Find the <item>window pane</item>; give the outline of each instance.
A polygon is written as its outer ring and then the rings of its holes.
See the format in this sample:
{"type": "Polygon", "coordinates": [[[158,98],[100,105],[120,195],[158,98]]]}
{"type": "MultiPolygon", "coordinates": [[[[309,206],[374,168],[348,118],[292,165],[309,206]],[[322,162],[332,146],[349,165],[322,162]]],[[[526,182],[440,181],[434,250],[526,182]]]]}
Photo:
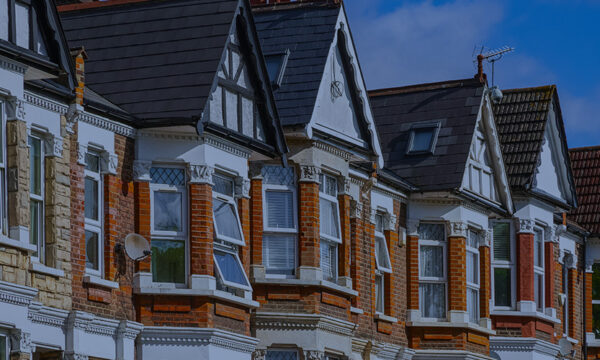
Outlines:
{"type": "Polygon", "coordinates": [[[592,291],[592,299],[595,300],[600,300],[600,263],[596,263],[594,264],[593,264],[592,291]]]}
{"type": "Polygon", "coordinates": [[[41,140],[33,137],[29,137],[30,155],[30,193],[37,195],[41,195],[42,181],[41,177],[42,167],[41,140]]]}
{"type": "Polygon", "coordinates": [[[445,233],[444,224],[424,223],[419,224],[418,231],[419,235],[419,239],[428,240],[445,241],[445,233]]]}
{"type": "MultiPolygon", "coordinates": [[[[4,336],[0,336],[0,360],[6,360],[8,359],[6,351],[7,347],[7,338],[4,336]]],[[[0,2],[1,4],[1,0],[0,2]]]]}
{"type": "Polygon", "coordinates": [[[294,212],[293,193],[288,191],[266,191],[267,219],[267,228],[295,228],[294,219],[294,212]]]}
{"type": "Polygon", "coordinates": [[[600,304],[594,304],[592,305],[593,317],[593,330],[596,339],[600,339],[600,304]]]}
{"type": "Polygon", "coordinates": [[[468,288],[467,291],[467,308],[469,315],[469,321],[473,323],[479,323],[479,293],[476,289],[468,288]]]}
{"type": "Polygon", "coordinates": [[[217,235],[221,235],[241,241],[242,239],[236,214],[234,206],[231,204],[218,199],[213,199],[213,209],[215,220],[215,224],[217,235]]]}
{"type": "Polygon", "coordinates": [[[383,233],[384,229],[384,220],[382,215],[381,214],[377,214],[375,217],[375,229],[378,233],[379,232],[383,233]]]}
{"type": "Polygon", "coordinates": [[[511,269],[499,268],[494,268],[494,296],[495,306],[505,306],[509,307],[512,305],[511,300],[511,269]]]}
{"type": "Polygon", "coordinates": [[[153,183],[158,184],[162,184],[174,186],[180,186],[185,185],[185,174],[184,169],[178,168],[170,168],[152,167],[150,170],[150,175],[153,183]]]}
{"type": "Polygon", "coordinates": [[[99,199],[98,182],[90,178],[85,177],[85,200],[84,207],[85,217],[89,219],[95,220],[99,220],[99,210],[98,212],[99,199]]]}
{"type": "Polygon", "coordinates": [[[378,266],[386,269],[390,269],[391,267],[388,257],[389,255],[386,246],[385,240],[381,238],[377,237],[376,239],[375,246],[375,254],[378,266]]]}
{"type": "Polygon", "coordinates": [[[475,167],[471,166],[471,190],[476,193],[480,193],[480,178],[481,170],[475,167]]]}
{"type": "Polygon", "coordinates": [[[510,224],[505,222],[499,222],[494,224],[493,229],[493,245],[494,259],[497,260],[510,261],[511,259],[510,228],[510,224]]]}
{"type": "Polygon", "coordinates": [[[297,360],[297,352],[295,351],[273,350],[268,350],[267,352],[266,359],[264,360],[297,360]]]}
{"type": "Polygon", "coordinates": [[[536,306],[538,310],[542,310],[543,308],[543,301],[544,297],[543,292],[544,287],[543,286],[543,276],[539,274],[535,274],[534,277],[534,300],[536,304],[536,306]]]}
{"type": "Polygon", "coordinates": [[[434,128],[424,128],[422,129],[417,129],[413,130],[414,133],[412,145],[410,151],[429,151],[431,146],[431,142],[433,137],[434,128]]]}
{"type": "Polygon", "coordinates": [[[296,249],[296,235],[271,234],[267,235],[263,235],[263,258],[265,262],[266,270],[267,274],[281,274],[292,275],[295,269],[296,249]]]}
{"type": "Polygon", "coordinates": [[[273,84],[278,80],[278,76],[280,72],[281,66],[284,58],[284,54],[278,54],[276,55],[271,55],[265,56],[265,61],[269,78],[273,84]]]}
{"type": "Polygon", "coordinates": [[[320,231],[321,233],[332,237],[338,239],[340,238],[339,232],[337,210],[337,204],[331,201],[321,198],[320,199],[320,231]]]}
{"type": "Polygon", "coordinates": [[[151,259],[153,279],[154,282],[175,283],[185,283],[185,241],[173,241],[152,239],[151,243],[152,255],[151,259]]]}
{"type": "Polygon", "coordinates": [[[420,263],[419,261],[420,275],[422,277],[429,277],[444,278],[444,260],[443,247],[439,246],[421,246],[420,249],[420,263]]]}
{"type": "Polygon", "coordinates": [[[336,252],[337,246],[327,241],[320,241],[320,259],[321,267],[324,279],[329,280],[335,280],[337,277],[337,272],[336,270],[337,266],[336,261],[337,263],[336,252]]]}
{"type": "Polygon", "coordinates": [[[158,191],[154,193],[154,230],[163,231],[182,231],[182,194],[175,192],[162,192],[158,191]]]}
{"type": "Polygon", "coordinates": [[[446,308],[445,301],[445,284],[437,284],[421,283],[419,286],[419,296],[421,308],[421,316],[427,318],[446,318],[445,310],[446,308]]]}
{"type": "Polygon", "coordinates": [[[213,191],[217,193],[223,194],[232,197],[234,194],[234,184],[232,179],[221,175],[215,174],[213,177],[213,191]]]}
{"type": "Polygon", "coordinates": [[[471,252],[467,251],[466,257],[467,263],[466,261],[467,282],[471,283],[478,284],[479,282],[478,276],[479,268],[478,254],[471,252]]]}
{"type": "Polygon", "coordinates": [[[98,243],[99,239],[98,238],[98,234],[94,232],[89,231],[85,231],[86,245],[86,268],[95,270],[99,270],[99,264],[98,243]]]}
{"type": "Polygon", "coordinates": [[[263,183],[266,184],[281,185],[285,185],[290,186],[294,184],[294,172],[292,167],[285,168],[281,166],[264,166],[261,171],[263,178],[263,183]]]}
{"type": "Polygon", "coordinates": [[[484,236],[479,232],[474,231],[469,229],[467,241],[467,245],[472,248],[477,249],[479,248],[479,244],[482,243],[482,239],[480,239],[484,236]]]}
{"type": "Polygon", "coordinates": [[[215,259],[224,278],[224,280],[230,282],[245,286],[249,285],[247,282],[240,263],[237,259],[233,254],[219,251],[215,251],[214,254],[215,259]]]}
{"type": "Polygon", "coordinates": [[[541,231],[537,230],[534,233],[534,266],[542,267],[543,265],[543,258],[544,254],[543,247],[543,236],[541,231]]]}
{"type": "Polygon", "coordinates": [[[15,9],[16,37],[16,44],[21,47],[29,49],[30,26],[29,21],[29,6],[25,4],[20,3],[16,2],[15,5],[15,9]]]}
{"type": "Polygon", "coordinates": [[[384,313],[384,276],[382,275],[376,275],[375,280],[376,305],[376,311],[382,313],[384,313]]]}
{"type": "Polygon", "coordinates": [[[100,168],[99,156],[88,153],[86,153],[85,158],[86,164],[85,169],[89,171],[95,172],[99,172],[100,168]]]}
{"type": "Polygon", "coordinates": [[[320,182],[319,187],[319,191],[328,195],[333,196],[337,196],[337,179],[334,177],[328,175],[320,174],[319,176],[320,182]]]}
{"type": "Polygon", "coordinates": [[[30,203],[30,229],[29,236],[30,244],[37,245],[37,249],[32,255],[40,258],[40,261],[43,261],[43,254],[39,254],[39,250],[41,249],[43,245],[42,241],[43,237],[43,225],[42,210],[41,203],[37,201],[33,200],[30,203]]]}
{"type": "Polygon", "coordinates": [[[490,173],[484,172],[482,173],[482,177],[481,194],[487,198],[491,198],[491,186],[490,184],[492,180],[491,175],[490,173]]]}
{"type": "MultiPolygon", "coordinates": [[[[4,40],[8,40],[8,26],[9,22],[8,15],[8,0],[0,0],[0,39],[4,40]]],[[[4,360],[5,359],[0,357],[0,360],[4,360]]]]}

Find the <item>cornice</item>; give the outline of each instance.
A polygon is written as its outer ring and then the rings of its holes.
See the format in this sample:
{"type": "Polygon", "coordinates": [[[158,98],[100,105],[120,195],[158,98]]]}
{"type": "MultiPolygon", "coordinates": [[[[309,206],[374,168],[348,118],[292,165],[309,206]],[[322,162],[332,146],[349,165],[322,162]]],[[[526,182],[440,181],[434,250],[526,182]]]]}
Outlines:
{"type": "Polygon", "coordinates": [[[208,133],[203,134],[202,136],[192,133],[183,133],[164,130],[160,131],[139,131],[136,133],[136,137],[153,138],[169,140],[190,141],[194,141],[206,144],[230,153],[248,160],[252,152],[237,145],[208,133]]]}
{"type": "Polygon", "coordinates": [[[25,90],[24,95],[24,99],[28,104],[48,110],[54,112],[58,113],[62,115],[65,115],[69,109],[69,106],[33,93],[25,90]]]}
{"type": "Polygon", "coordinates": [[[356,327],[355,324],[324,315],[308,314],[269,313],[256,313],[253,319],[255,327],[259,329],[309,331],[321,330],[327,332],[344,336],[352,336],[356,327]]]}
{"type": "Polygon", "coordinates": [[[156,327],[144,327],[139,338],[142,344],[154,344],[180,346],[201,346],[212,345],[235,351],[251,354],[256,349],[257,339],[216,329],[192,328],[156,327]]]}
{"type": "Polygon", "coordinates": [[[499,337],[490,337],[490,350],[494,351],[511,352],[531,352],[535,351],[541,353],[554,357],[558,355],[559,346],[539,339],[531,338],[500,337],[499,337]]]}
{"type": "Polygon", "coordinates": [[[383,195],[388,196],[396,200],[401,201],[406,201],[406,198],[401,196],[400,194],[396,193],[386,189],[381,188],[376,185],[372,189],[373,192],[377,192],[383,195]]]}
{"type": "Polygon", "coordinates": [[[7,58],[0,56],[0,68],[17,73],[17,74],[24,75],[27,69],[27,66],[12,61],[7,59],[7,58]]]}
{"type": "Polygon", "coordinates": [[[31,322],[49,326],[63,328],[67,322],[69,312],[65,310],[62,310],[50,307],[44,306],[40,303],[36,302],[32,302],[29,308],[28,314],[28,318],[31,322]]]}
{"type": "Polygon", "coordinates": [[[25,306],[29,306],[34,298],[38,293],[37,289],[32,288],[24,286],[14,284],[2,281],[0,281],[0,302],[3,302],[15,305],[25,306]]]}
{"type": "Polygon", "coordinates": [[[348,162],[352,157],[352,153],[345,151],[334,146],[333,145],[318,141],[313,141],[312,144],[313,147],[324,151],[330,153],[343,159],[348,162]]]}
{"type": "Polygon", "coordinates": [[[82,112],[77,120],[85,122],[92,125],[112,132],[124,136],[134,138],[136,134],[136,130],[132,127],[110,120],[86,112],[82,112]]]}

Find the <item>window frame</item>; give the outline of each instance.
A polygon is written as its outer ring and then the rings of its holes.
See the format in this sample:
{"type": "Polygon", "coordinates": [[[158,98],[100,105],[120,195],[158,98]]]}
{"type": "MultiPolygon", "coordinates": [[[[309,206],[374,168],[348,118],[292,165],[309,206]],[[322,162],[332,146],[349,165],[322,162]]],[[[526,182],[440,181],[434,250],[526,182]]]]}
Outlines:
{"type": "MultiPolygon", "coordinates": [[[[569,313],[570,309],[569,298],[569,270],[567,266],[566,261],[567,256],[572,256],[571,254],[567,254],[563,257],[562,270],[562,275],[561,273],[562,281],[562,288],[564,297],[563,310],[562,308],[563,314],[563,337],[568,337],[570,329],[569,328],[569,313]]],[[[600,304],[600,300],[596,300],[599,304],[600,304]]],[[[592,298],[592,305],[594,300],[592,298]]],[[[584,272],[584,276],[586,275],[584,272]]]]}
{"type": "Polygon", "coordinates": [[[233,206],[233,211],[237,224],[238,229],[240,234],[241,240],[236,239],[225,235],[219,234],[217,223],[214,211],[214,205],[213,203],[212,215],[213,219],[214,237],[219,241],[240,246],[245,246],[245,240],[240,218],[238,210],[237,202],[235,198],[235,183],[234,179],[230,176],[226,174],[220,173],[215,173],[212,177],[216,176],[224,178],[231,182],[232,186],[232,194],[230,195],[225,194],[218,192],[213,189],[212,194],[212,198],[226,203],[233,206]]]}
{"type": "Polygon", "coordinates": [[[9,335],[5,332],[1,330],[0,331],[0,338],[3,338],[4,340],[4,354],[5,354],[4,358],[0,358],[0,360],[9,360],[10,358],[10,340],[9,335]]]}
{"type": "Polygon", "coordinates": [[[501,219],[499,220],[494,220],[490,223],[492,231],[490,251],[491,262],[491,288],[493,308],[495,310],[514,310],[516,307],[516,282],[517,276],[516,271],[517,267],[516,260],[516,238],[512,221],[508,219],[501,219]],[[510,261],[502,260],[495,260],[494,249],[494,241],[493,228],[496,223],[509,223],[510,245],[510,261]],[[495,268],[510,269],[510,282],[511,294],[510,298],[511,306],[497,306],[495,303],[495,268]]]}
{"type": "MultiPolygon", "coordinates": [[[[534,291],[535,289],[535,284],[538,280],[538,276],[541,281],[538,285],[539,289],[540,299],[540,307],[537,306],[538,304],[536,303],[536,311],[539,313],[545,313],[545,255],[544,251],[545,243],[544,238],[545,232],[543,228],[539,226],[534,226],[534,262],[533,266],[534,270],[534,291]],[[535,249],[537,246],[536,242],[540,244],[539,254],[541,262],[541,266],[535,264],[535,249]],[[535,240],[537,236],[539,240],[535,240]]],[[[535,299],[535,294],[534,295],[534,301],[535,299]]]]}
{"type": "MultiPolygon", "coordinates": [[[[474,322],[470,317],[469,319],[472,323],[478,324],[480,319],[480,292],[481,286],[480,261],[480,255],[479,248],[470,246],[469,238],[467,239],[465,248],[467,256],[472,255],[476,261],[473,266],[476,273],[476,283],[470,282],[468,280],[468,276],[466,282],[467,292],[470,290],[476,292],[476,302],[475,300],[476,308],[476,318],[474,322]]],[[[471,236],[471,234],[477,234],[477,236],[483,236],[480,232],[475,229],[469,228],[468,231],[467,236],[471,236]]],[[[467,300],[467,313],[469,313],[468,302],[467,300]]],[[[468,261],[465,263],[468,264],[468,261]]],[[[468,274],[468,268],[467,271],[468,274]]]]}
{"type": "Polygon", "coordinates": [[[4,99],[0,98],[0,150],[1,153],[0,158],[0,233],[3,235],[8,236],[8,206],[7,199],[8,195],[7,188],[6,165],[7,164],[6,127],[6,103],[4,99]]]}
{"type": "Polygon", "coordinates": [[[374,284],[376,288],[376,314],[385,314],[386,307],[385,300],[385,275],[382,271],[377,269],[375,272],[375,280],[374,284]],[[378,306],[380,303],[381,307],[378,306]],[[377,300],[380,298],[380,301],[377,300]],[[379,281],[379,286],[378,284],[379,281]]]}
{"type": "MultiPolygon", "coordinates": [[[[269,79],[274,90],[278,89],[281,86],[287,65],[290,53],[290,49],[285,49],[284,51],[274,52],[264,54],[265,62],[265,66],[266,68],[267,59],[268,57],[281,56],[281,62],[275,79],[269,79]]],[[[267,72],[268,74],[268,69],[267,72]]]]}
{"type": "MultiPolygon", "coordinates": [[[[85,209],[84,212],[84,230],[96,233],[98,234],[98,269],[89,269],[86,264],[85,273],[101,277],[104,277],[104,232],[103,219],[104,221],[103,176],[101,166],[101,152],[97,150],[88,148],[86,155],[86,165],[84,168],[84,179],[90,178],[92,180],[97,182],[98,192],[98,197],[97,201],[98,209],[98,220],[89,219],[85,215],[85,209]],[[98,157],[98,173],[87,169],[87,155],[98,157]]],[[[87,243],[86,245],[86,256],[87,254],[87,243]]],[[[85,188],[84,190],[84,200],[85,198],[85,188]]],[[[84,210],[85,208],[85,200],[84,202],[84,210]]]]}
{"type": "MultiPolygon", "coordinates": [[[[262,185],[263,207],[263,250],[263,264],[265,261],[264,253],[265,249],[265,236],[272,236],[281,235],[294,237],[294,263],[292,264],[290,269],[272,269],[272,271],[291,271],[291,274],[271,273],[265,273],[265,276],[269,278],[295,278],[295,273],[298,266],[298,233],[299,235],[298,226],[299,222],[298,215],[298,193],[296,177],[296,173],[293,167],[289,167],[292,169],[292,175],[294,180],[292,185],[270,184],[263,181],[262,185]],[[292,202],[293,212],[292,212],[294,227],[292,228],[272,228],[268,226],[268,215],[267,192],[292,192],[292,202]]],[[[265,264],[265,272],[269,271],[267,264],[265,264]]],[[[275,165],[265,165],[268,166],[277,166],[275,165]]]]}
{"type": "Polygon", "coordinates": [[[166,241],[171,241],[184,242],[184,257],[185,261],[184,268],[184,283],[158,282],[152,281],[156,284],[167,284],[182,288],[187,287],[189,274],[189,238],[188,223],[189,213],[188,180],[185,169],[183,165],[173,164],[153,163],[151,168],[169,168],[182,169],[184,173],[184,185],[173,185],[154,183],[151,179],[149,184],[150,196],[150,227],[151,247],[153,240],[166,241]],[[182,227],[180,232],[174,231],[154,230],[154,224],[155,212],[154,195],[156,192],[181,193],[182,199],[182,227]]]}
{"type": "MultiPolygon", "coordinates": [[[[596,305],[600,305],[600,299],[594,299],[593,296],[593,287],[594,267],[598,267],[598,271],[600,272],[600,264],[599,262],[595,262],[592,266],[592,293],[591,297],[592,299],[591,303],[592,309],[592,332],[594,335],[595,339],[600,339],[600,334],[595,331],[594,325],[593,306],[596,305]]],[[[599,331],[600,333],[600,329],[598,329],[599,331]]]]}
{"type": "Polygon", "coordinates": [[[267,353],[265,356],[265,360],[268,360],[269,358],[269,354],[268,356],[269,351],[277,352],[281,352],[294,353],[296,357],[296,360],[298,360],[300,359],[298,350],[297,349],[281,348],[269,348],[268,350],[267,348],[267,353]]]}
{"type": "Polygon", "coordinates": [[[441,222],[429,221],[421,222],[419,224],[431,224],[442,225],[444,230],[444,241],[436,240],[422,239],[419,233],[418,248],[419,264],[418,268],[419,280],[419,307],[421,318],[422,320],[431,321],[447,321],[448,303],[448,245],[446,224],[441,222]],[[444,297],[445,307],[444,312],[445,316],[441,318],[425,317],[423,315],[422,299],[420,287],[421,284],[440,284],[444,285],[444,297]],[[440,247],[442,248],[443,268],[443,277],[429,277],[420,275],[422,266],[421,261],[421,246],[429,246],[440,247]]]}
{"type": "MultiPolygon", "coordinates": [[[[39,207],[39,232],[36,247],[37,245],[37,256],[31,255],[31,260],[46,265],[46,258],[45,253],[46,249],[45,224],[45,140],[43,135],[33,131],[28,135],[29,159],[31,163],[31,146],[29,146],[29,139],[34,139],[40,142],[40,195],[34,194],[31,188],[29,190],[30,210],[33,202],[37,202],[39,207]]],[[[30,183],[31,185],[32,168],[29,169],[30,183]]],[[[31,229],[32,219],[30,219],[30,233],[31,229]]]]}
{"type": "Polygon", "coordinates": [[[389,251],[386,237],[383,231],[385,231],[387,221],[385,215],[381,213],[378,213],[374,216],[381,217],[382,223],[382,231],[379,231],[375,225],[374,235],[375,239],[375,257],[377,270],[378,270],[384,273],[392,273],[392,264],[391,259],[389,255],[389,251]],[[383,248],[385,251],[384,255],[390,267],[386,267],[379,263],[377,255],[377,241],[383,242],[383,248]]]}
{"type": "Polygon", "coordinates": [[[229,248],[222,246],[216,246],[213,250],[213,258],[214,264],[221,282],[227,287],[247,291],[253,291],[248,277],[241,261],[235,247],[229,248]],[[243,285],[226,280],[221,269],[219,264],[215,256],[215,252],[220,252],[229,254],[233,255],[243,275],[247,285],[243,285]]]}
{"type": "MultiPolygon", "coordinates": [[[[339,202],[337,196],[339,193],[339,185],[337,179],[334,175],[327,173],[319,173],[319,219],[323,219],[320,213],[321,205],[321,200],[325,200],[334,203],[335,215],[337,218],[337,231],[340,238],[336,238],[328,234],[324,234],[321,230],[323,226],[319,226],[320,248],[324,246],[324,244],[334,251],[334,260],[332,265],[333,275],[331,278],[325,278],[325,274],[322,273],[323,280],[332,282],[336,282],[339,274],[338,264],[339,252],[338,245],[342,243],[342,235],[339,206],[339,202]],[[329,181],[333,181],[335,185],[335,196],[326,193],[326,186],[329,181]]],[[[323,263],[321,258],[320,261],[320,267],[323,271],[323,263]]],[[[321,254],[321,248],[319,254],[321,254]]]]}
{"type": "Polygon", "coordinates": [[[487,199],[495,203],[499,203],[498,200],[497,190],[494,177],[494,172],[493,168],[485,163],[485,156],[489,148],[486,142],[484,133],[479,128],[475,130],[474,143],[470,146],[468,161],[468,181],[467,185],[464,189],[476,195],[487,199]],[[489,196],[485,194],[483,190],[484,174],[488,175],[490,180],[488,186],[489,186],[488,190],[489,196]],[[478,147],[476,142],[482,141],[483,146],[477,154],[478,147]],[[478,192],[473,187],[474,182],[478,183],[478,192]],[[477,179],[473,178],[474,171],[477,175],[477,179]],[[481,160],[480,157],[484,157],[481,160]]]}
{"type": "Polygon", "coordinates": [[[407,155],[432,154],[436,151],[435,150],[441,125],[441,121],[436,121],[434,122],[430,122],[413,124],[410,129],[406,152],[407,155]],[[429,148],[425,150],[413,150],[415,134],[416,131],[424,130],[425,129],[431,129],[432,133],[431,142],[430,140],[429,148]]]}

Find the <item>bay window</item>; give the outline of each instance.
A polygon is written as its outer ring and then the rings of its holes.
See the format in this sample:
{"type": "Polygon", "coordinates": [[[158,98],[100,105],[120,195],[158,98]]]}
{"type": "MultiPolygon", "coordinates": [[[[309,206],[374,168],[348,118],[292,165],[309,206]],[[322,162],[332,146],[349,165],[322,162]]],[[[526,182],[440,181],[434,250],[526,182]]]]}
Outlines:
{"type": "Polygon", "coordinates": [[[324,280],[337,281],[337,262],[338,246],[341,242],[341,231],[339,217],[339,208],[337,196],[338,190],[338,183],[336,178],[332,176],[324,174],[320,174],[319,193],[320,217],[320,262],[324,280]]]}
{"type": "Polygon", "coordinates": [[[186,282],[186,258],[187,221],[188,217],[187,204],[186,174],[183,168],[162,166],[150,168],[151,182],[150,186],[151,198],[151,227],[152,273],[154,282],[182,284],[186,282]]]}
{"type": "Polygon", "coordinates": [[[34,135],[30,135],[28,139],[30,164],[30,227],[29,231],[30,243],[36,246],[36,250],[32,255],[33,259],[41,263],[45,263],[45,247],[44,204],[44,143],[41,137],[34,135]]]}
{"type": "Polygon", "coordinates": [[[446,318],[446,304],[447,262],[447,244],[444,224],[438,223],[421,223],[418,228],[419,240],[419,296],[421,315],[422,318],[431,319],[442,319],[446,318]]]}
{"type": "Polygon", "coordinates": [[[479,245],[481,241],[481,233],[469,229],[467,238],[466,249],[466,272],[467,276],[466,280],[467,286],[467,309],[469,316],[469,322],[478,324],[479,320],[479,300],[480,282],[479,259],[479,245]]]}
{"type": "Polygon", "coordinates": [[[84,208],[85,218],[85,243],[86,265],[86,272],[98,276],[102,276],[103,241],[102,226],[102,215],[103,211],[102,200],[102,183],[100,171],[100,157],[98,153],[91,152],[86,154],[86,163],[84,172],[85,178],[84,182],[85,196],[84,208]]]}
{"type": "Polygon", "coordinates": [[[514,286],[516,274],[515,269],[515,248],[511,225],[509,221],[497,221],[493,223],[492,270],[492,276],[494,296],[493,295],[495,309],[501,309],[508,310],[514,308],[514,286]]]}
{"type": "Polygon", "coordinates": [[[275,276],[293,276],[296,268],[297,250],[297,213],[295,177],[293,168],[285,168],[281,166],[266,166],[262,168],[263,184],[263,212],[264,216],[263,247],[263,262],[267,274],[275,276]]]}
{"type": "Polygon", "coordinates": [[[592,269],[593,269],[592,282],[592,310],[593,318],[592,325],[593,323],[592,329],[596,339],[600,339],[600,263],[594,263],[592,269]]]}
{"type": "Polygon", "coordinates": [[[215,234],[215,238],[213,256],[215,263],[215,273],[217,276],[217,288],[238,295],[240,291],[247,290],[252,290],[238,255],[239,246],[244,246],[245,242],[234,196],[234,180],[226,175],[220,174],[213,174],[213,215],[215,234]]]}
{"type": "Polygon", "coordinates": [[[545,289],[544,278],[545,271],[544,266],[544,241],[543,230],[535,227],[534,234],[534,300],[536,304],[537,311],[542,312],[544,311],[544,293],[545,289]]]}
{"type": "Polygon", "coordinates": [[[391,263],[384,233],[384,216],[381,214],[376,214],[375,219],[375,257],[376,261],[375,282],[376,304],[376,311],[379,313],[385,313],[385,290],[389,291],[391,289],[385,289],[385,273],[391,273],[391,263]]]}

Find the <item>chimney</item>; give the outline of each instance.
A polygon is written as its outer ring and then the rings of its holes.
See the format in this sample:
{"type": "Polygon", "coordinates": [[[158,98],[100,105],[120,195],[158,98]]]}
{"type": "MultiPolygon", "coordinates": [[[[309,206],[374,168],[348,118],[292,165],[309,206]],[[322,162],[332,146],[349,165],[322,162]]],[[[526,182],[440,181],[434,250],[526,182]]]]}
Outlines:
{"type": "Polygon", "coordinates": [[[483,64],[484,56],[481,54],[480,53],[477,57],[478,65],[478,71],[475,77],[481,84],[483,84],[487,82],[487,77],[485,73],[483,71],[483,64]]]}
{"type": "Polygon", "coordinates": [[[79,105],[83,105],[84,90],[85,82],[85,77],[84,66],[87,55],[83,46],[79,48],[71,49],[71,55],[75,62],[75,74],[77,85],[75,90],[76,94],[76,103],[79,105]]]}

